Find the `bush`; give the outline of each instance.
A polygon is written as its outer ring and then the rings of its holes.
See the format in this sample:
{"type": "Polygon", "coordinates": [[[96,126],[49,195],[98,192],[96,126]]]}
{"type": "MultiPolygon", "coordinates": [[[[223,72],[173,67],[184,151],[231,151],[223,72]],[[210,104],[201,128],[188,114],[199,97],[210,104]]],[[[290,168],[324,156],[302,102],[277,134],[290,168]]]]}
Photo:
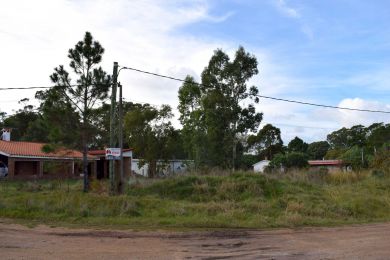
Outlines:
{"type": "Polygon", "coordinates": [[[384,149],[379,151],[378,151],[376,155],[373,158],[370,163],[370,167],[374,169],[377,173],[381,172],[383,175],[390,174],[390,151],[386,149],[384,149]]]}
{"type": "Polygon", "coordinates": [[[270,168],[277,169],[282,166],[288,168],[293,168],[300,169],[304,168],[308,166],[308,158],[306,154],[298,152],[290,152],[292,153],[283,154],[279,154],[275,155],[274,159],[270,162],[270,168]]]}

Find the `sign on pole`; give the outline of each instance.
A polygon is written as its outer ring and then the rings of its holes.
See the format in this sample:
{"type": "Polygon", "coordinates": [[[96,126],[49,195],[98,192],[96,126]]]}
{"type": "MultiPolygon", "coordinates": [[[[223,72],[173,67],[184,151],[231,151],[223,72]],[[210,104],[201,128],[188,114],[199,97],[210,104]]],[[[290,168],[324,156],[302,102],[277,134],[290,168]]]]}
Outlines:
{"type": "Polygon", "coordinates": [[[120,158],[120,150],[122,149],[118,148],[106,148],[105,153],[107,161],[108,160],[119,160],[120,158]]]}

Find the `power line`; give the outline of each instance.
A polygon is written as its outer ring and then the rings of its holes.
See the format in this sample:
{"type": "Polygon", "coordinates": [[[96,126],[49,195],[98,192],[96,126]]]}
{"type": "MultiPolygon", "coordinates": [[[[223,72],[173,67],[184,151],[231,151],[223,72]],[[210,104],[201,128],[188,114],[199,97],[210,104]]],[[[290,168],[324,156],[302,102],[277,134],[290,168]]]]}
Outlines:
{"type": "MultiPolygon", "coordinates": [[[[33,86],[31,87],[12,87],[0,88],[0,91],[5,90],[20,90],[37,89],[47,89],[57,87],[62,87],[60,86],[33,86]]],[[[71,87],[76,87],[83,86],[85,85],[79,84],[72,84],[68,86],[71,87]]],[[[90,84],[93,85],[104,85],[102,84],[90,84]]]]}
{"type": "MultiPolygon", "coordinates": [[[[310,126],[300,125],[290,124],[275,122],[273,123],[269,123],[276,126],[280,125],[281,126],[290,127],[305,128],[312,129],[329,130],[336,130],[340,128],[332,127],[324,127],[310,126]]],[[[265,122],[264,125],[266,124],[265,122]]]]}
{"type": "Polygon", "coordinates": [[[55,86],[41,86],[39,87],[12,87],[4,88],[0,88],[0,91],[5,90],[19,90],[34,89],[46,89],[54,87],[55,86]]]}
{"type": "Polygon", "coordinates": [[[319,104],[307,102],[298,101],[294,100],[285,99],[273,97],[260,95],[256,95],[256,96],[261,98],[270,99],[274,100],[287,102],[299,104],[306,105],[321,107],[337,109],[347,110],[363,112],[379,113],[383,113],[390,114],[390,111],[377,110],[359,109],[345,107],[341,107],[328,105],[319,104]]]}
{"type": "MultiPolygon", "coordinates": [[[[278,98],[269,96],[260,95],[256,95],[257,97],[266,99],[270,99],[278,101],[293,103],[312,106],[328,108],[344,110],[363,112],[378,113],[390,114],[390,111],[377,110],[361,109],[345,107],[334,106],[330,105],[319,104],[313,103],[294,100],[278,98]]],[[[164,75],[143,70],[130,67],[123,67],[121,68],[126,69],[142,73],[159,77],[173,80],[181,82],[195,84],[201,86],[206,86],[203,84],[199,83],[185,80],[185,79],[176,78],[171,76],[164,75]]]]}

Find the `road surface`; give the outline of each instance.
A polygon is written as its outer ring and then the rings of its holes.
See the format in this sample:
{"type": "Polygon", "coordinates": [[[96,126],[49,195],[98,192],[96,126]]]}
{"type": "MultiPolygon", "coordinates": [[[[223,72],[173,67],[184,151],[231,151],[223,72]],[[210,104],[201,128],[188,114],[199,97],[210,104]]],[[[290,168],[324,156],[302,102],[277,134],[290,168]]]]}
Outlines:
{"type": "Polygon", "coordinates": [[[55,227],[41,226],[30,228],[0,220],[0,259],[210,259],[352,259],[390,259],[390,223],[328,228],[313,228],[262,230],[232,230],[181,232],[159,231],[125,231],[90,229],[72,229],[55,227]]]}

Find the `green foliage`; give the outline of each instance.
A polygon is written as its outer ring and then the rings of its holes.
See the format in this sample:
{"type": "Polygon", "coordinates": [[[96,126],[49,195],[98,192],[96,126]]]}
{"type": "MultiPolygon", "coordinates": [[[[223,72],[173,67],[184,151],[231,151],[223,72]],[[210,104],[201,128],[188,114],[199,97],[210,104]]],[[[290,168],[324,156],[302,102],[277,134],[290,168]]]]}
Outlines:
{"type": "Polygon", "coordinates": [[[353,169],[358,170],[367,167],[368,162],[365,156],[364,155],[364,149],[357,146],[355,146],[345,152],[340,158],[342,159],[345,164],[350,165],[351,165],[353,169]],[[363,159],[362,157],[363,155],[363,159]]]}
{"type": "Polygon", "coordinates": [[[319,142],[314,142],[309,144],[307,149],[307,153],[309,157],[309,159],[315,160],[319,160],[323,159],[326,155],[330,147],[329,143],[326,141],[317,141],[319,142]]]}
{"type": "Polygon", "coordinates": [[[371,151],[379,150],[384,144],[389,143],[390,143],[390,124],[376,123],[377,124],[373,124],[367,128],[368,135],[367,140],[367,148],[371,151]]]}
{"type": "Polygon", "coordinates": [[[358,146],[362,147],[366,144],[367,128],[361,125],[355,125],[349,129],[347,128],[343,128],[339,130],[333,132],[327,136],[327,140],[330,145],[332,149],[348,149],[353,147],[354,146],[358,146]]]}
{"type": "Polygon", "coordinates": [[[255,131],[262,119],[262,114],[255,111],[255,107],[251,103],[246,107],[242,107],[241,101],[251,98],[258,102],[256,95],[259,91],[255,86],[248,87],[247,83],[252,77],[258,73],[257,64],[257,59],[241,47],[236,51],[234,60],[230,60],[229,56],[219,49],[215,51],[209,62],[208,66],[204,70],[201,75],[202,83],[201,85],[194,84],[194,79],[189,76],[179,91],[179,102],[180,120],[183,126],[183,139],[185,144],[185,148],[190,157],[195,159],[197,165],[217,166],[224,168],[232,168],[236,163],[236,156],[238,140],[236,135],[251,131],[255,131]]]}
{"type": "Polygon", "coordinates": [[[51,144],[46,144],[42,146],[42,151],[45,153],[50,153],[55,152],[55,151],[57,147],[55,145],[51,144]]]}
{"type": "Polygon", "coordinates": [[[386,146],[385,146],[377,152],[377,153],[373,158],[370,163],[370,167],[374,169],[374,171],[376,171],[378,176],[383,175],[390,175],[390,150],[388,150],[386,146]]]}
{"type": "Polygon", "coordinates": [[[154,177],[157,165],[157,160],[164,160],[173,159],[175,152],[177,142],[176,139],[179,138],[179,133],[175,131],[169,120],[171,119],[173,115],[169,106],[163,106],[160,110],[147,104],[141,106],[135,107],[125,115],[125,119],[124,128],[129,144],[133,149],[138,158],[142,158],[149,163],[149,176],[154,177]]]}
{"type": "Polygon", "coordinates": [[[30,223],[51,224],[73,224],[99,226],[133,228],[256,228],[275,227],[291,227],[311,225],[328,225],[386,221],[390,221],[390,210],[388,198],[390,194],[390,179],[387,175],[380,178],[372,177],[367,173],[330,173],[318,178],[314,178],[314,173],[296,172],[292,171],[286,174],[263,175],[243,173],[227,174],[220,176],[184,176],[160,180],[140,179],[133,181],[125,195],[119,196],[109,196],[106,183],[92,182],[90,193],[80,193],[82,186],[78,181],[56,182],[50,181],[28,182],[0,182],[0,189],[2,193],[0,197],[0,217],[21,219],[30,223]]]}
{"type": "Polygon", "coordinates": [[[68,51],[69,65],[76,79],[73,82],[69,73],[62,64],[55,68],[53,74],[49,77],[55,86],[45,91],[40,91],[36,93],[36,98],[42,101],[40,108],[45,114],[47,125],[50,129],[49,136],[53,143],[68,144],[68,143],[75,144],[80,143],[83,150],[83,164],[85,180],[84,192],[88,190],[87,169],[87,157],[88,145],[91,141],[93,135],[92,118],[92,112],[96,102],[103,100],[108,97],[108,92],[110,88],[111,78],[102,68],[99,64],[102,60],[104,49],[99,42],[94,40],[90,32],[86,32],[83,40],[78,42],[75,46],[68,51]],[[68,138],[74,140],[72,143],[68,138]]]}
{"type": "Polygon", "coordinates": [[[328,150],[325,156],[325,159],[340,159],[347,150],[348,152],[348,149],[332,149],[328,150]]]}
{"type": "Polygon", "coordinates": [[[252,170],[253,168],[253,164],[257,163],[260,159],[258,155],[247,154],[243,154],[238,158],[237,163],[237,167],[244,170],[252,170]]]}
{"type": "Polygon", "coordinates": [[[267,124],[259,131],[257,135],[253,135],[249,136],[247,140],[248,146],[248,150],[256,153],[260,158],[272,160],[275,154],[283,152],[283,142],[281,138],[281,134],[280,129],[270,124],[267,124]]]}
{"type": "Polygon", "coordinates": [[[31,129],[35,123],[40,119],[40,115],[35,111],[33,106],[26,104],[30,101],[27,99],[23,99],[19,101],[19,104],[23,104],[25,106],[21,109],[17,110],[14,114],[7,117],[3,114],[3,125],[7,127],[13,128],[11,139],[15,141],[40,141],[44,140],[47,136],[47,131],[43,131],[43,135],[33,135],[31,129]]]}
{"type": "Polygon", "coordinates": [[[269,166],[274,169],[278,169],[282,166],[286,168],[298,168],[296,169],[304,168],[308,166],[308,158],[306,154],[297,152],[290,152],[292,153],[281,154],[277,154],[271,161],[269,166]]]}
{"type": "Polygon", "coordinates": [[[306,152],[308,148],[308,144],[303,141],[303,140],[298,137],[296,137],[290,141],[287,147],[288,151],[291,152],[295,152],[306,153],[306,152]]]}

